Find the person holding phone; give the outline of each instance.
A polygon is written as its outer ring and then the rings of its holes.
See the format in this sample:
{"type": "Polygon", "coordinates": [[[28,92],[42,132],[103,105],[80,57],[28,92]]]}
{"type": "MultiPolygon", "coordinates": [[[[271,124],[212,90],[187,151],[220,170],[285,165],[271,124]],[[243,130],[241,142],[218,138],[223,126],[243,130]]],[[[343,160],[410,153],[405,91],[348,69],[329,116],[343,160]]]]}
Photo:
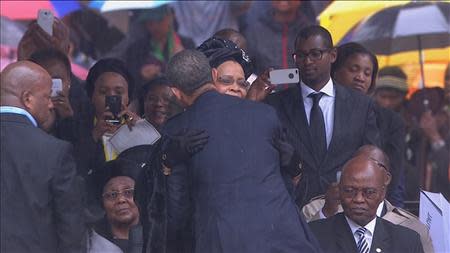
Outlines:
{"type": "Polygon", "coordinates": [[[75,124],[74,111],[69,99],[69,92],[71,85],[71,67],[70,62],[66,55],[57,49],[50,48],[48,49],[40,50],[35,52],[30,56],[29,60],[45,68],[52,78],[52,92],[51,99],[54,105],[53,116],[55,120],[46,124],[49,131],[59,138],[72,142],[76,140],[76,133],[74,133],[75,124]]]}
{"type": "Polygon", "coordinates": [[[295,40],[295,50],[292,55],[300,74],[300,82],[295,86],[274,94],[267,97],[266,102],[275,108],[282,123],[287,130],[287,136],[294,148],[296,156],[301,159],[290,163],[292,168],[298,173],[294,178],[300,180],[293,191],[298,206],[302,206],[315,196],[325,193],[331,183],[336,182],[336,172],[340,171],[342,166],[359,147],[365,144],[380,145],[380,140],[372,100],[362,94],[341,85],[331,78],[331,65],[336,61],[337,53],[333,45],[332,37],[328,30],[320,26],[309,26],[300,31],[295,40]]]}

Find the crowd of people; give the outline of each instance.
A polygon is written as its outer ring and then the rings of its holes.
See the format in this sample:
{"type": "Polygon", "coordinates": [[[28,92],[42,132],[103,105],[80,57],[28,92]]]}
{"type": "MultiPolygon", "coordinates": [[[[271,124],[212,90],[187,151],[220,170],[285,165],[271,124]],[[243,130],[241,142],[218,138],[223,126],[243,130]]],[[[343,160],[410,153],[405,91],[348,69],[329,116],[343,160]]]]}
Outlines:
{"type": "Polygon", "coordinates": [[[407,75],[397,65],[379,69],[377,57],[362,45],[352,42],[335,47],[330,32],[312,21],[300,8],[300,2],[274,1],[265,16],[247,25],[242,33],[228,21],[231,27],[212,32],[196,48],[193,39],[178,34],[173,9],[166,5],[141,13],[136,20],[149,32],[125,49],[98,60],[90,68],[85,81],[72,74],[70,30],[63,22],[55,18],[52,35],[47,34],[36,22],[32,22],[18,45],[18,61],[6,66],[1,73],[1,251],[14,253],[31,252],[132,252],[331,252],[434,252],[428,228],[416,217],[420,188],[440,193],[450,200],[450,63],[445,72],[445,88],[423,88],[408,97],[407,75]],[[151,124],[162,137],[152,144],[135,146],[119,153],[110,140],[124,124],[132,131],[142,119],[151,124]],[[298,68],[300,75],[299,83],[287,85],[271,84],[269,72],[274,68],[298,68]],[[60,80],[61,91],[52,92],[54,80],[60,80]]]}

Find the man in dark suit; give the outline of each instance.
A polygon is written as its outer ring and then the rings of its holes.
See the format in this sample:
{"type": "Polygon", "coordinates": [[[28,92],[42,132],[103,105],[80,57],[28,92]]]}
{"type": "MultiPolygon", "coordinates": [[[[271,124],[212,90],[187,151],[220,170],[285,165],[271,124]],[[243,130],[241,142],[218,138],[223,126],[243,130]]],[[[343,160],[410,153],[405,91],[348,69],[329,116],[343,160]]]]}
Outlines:
{"type": "Polygon", "coordinates": [[[309,224],[314,233],[317,237],[323,250],[326,252],[338,253],[342,252],[349,253],[355,252],[360,253],[390,252],[395,253],[400,252],[419,253],[423,252],[422,244],[418,233],[408,228],[397,225],[376,216],[379,207],[384,208],[379,204],[383,201],[385,194],[385,190],[390,180],[390,175],[386,171],[387,166],[377,160],[370,154],[363,152],[353,158],[345,164],[339,185],[339,191],[340,199],[344,212],[335,215],[326,219],[314,221],[309,224]]]}
{"type": "Polygon", "coordinates": [[[168,76],[173,84],[172,90],[181,103],[187,107],[186,111],[168,121],[164,131],[169,135],[173,135],[183,129],[205,129],[209,135],[209,142],[202,150],[183,163],[172,168],[172,173],[168,178],[169,201],[168,206],[168,246],[175,252],[180,252],[187,247],[182,238],[184,227],[189,227],[189,220],[192,219],[193,240],[193,250],[198,253],[203,252],[318,252],[317,242],[300,216],[286,189],[280,173],[279,153],[272,144],[272,138],[275,132],[279,130],[279,123],[275,111],[269,106],[219,93],[213,89],[211,70],[207,59],[202,53],[192,50],[185,50],[172,58],[168,65],[168,76]]]}
{"type": "Polygon", "coordinates": [[[1,104],[0,108],[1,124],[1,252],[46,252],[83,252],[85,248],[84,223],[82,218],[81,195],[79,183],[76,179],[76,168],[72,157],[70,144],[50,136],[39,128],[47,121],[53,107],[50,97],[52,81],[48,73],[41,67],[29,61],[19,61],[6,67],[1,74],[1,104]]]}
{"type": "Polygon", "coordinates": [[[296,39],[295,46],[294,60],[300,72],[301,81],[297,87],[293,87],[268,97],[267,102],[275,108],[282,123],[287,130],[288,134],[297,155],[300,159],[293,159],[289,171],[296,171],[296,175],[289,175],[300,181],[294,191],[294,196],[298,205],[302,206],[315,196],[323,194],[331,183],[336,181],[336,174],[342,166],[361,145],[372,144],[379,146],[379,136],[372,101],[367,97],[341,85],[337,85],[330,77],[331,64],[336,60],[336,50],[333,46],[331,35],[327,30],[319,26],[311,26],[301,30],[296,39]]]}

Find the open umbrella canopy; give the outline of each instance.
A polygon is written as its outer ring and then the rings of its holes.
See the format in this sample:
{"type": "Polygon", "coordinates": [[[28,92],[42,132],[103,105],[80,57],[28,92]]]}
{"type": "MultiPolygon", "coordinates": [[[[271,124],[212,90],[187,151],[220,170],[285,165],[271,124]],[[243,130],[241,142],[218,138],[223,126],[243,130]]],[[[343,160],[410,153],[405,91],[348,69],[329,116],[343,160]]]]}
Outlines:
{"type": "Polygon", "coordinates": [[[81,8],[79,3],[75,0],[71,0],[59,1],[58,0],[50,1],[46,0],[30,1],[2,0],[0,3],[0,12],[1,16],[9,18],[15,20],[26,20],[37,19],[38,9],[46,9],[51,10],[56,17],[62,17],[69,13],[73,11],[81,8]]]}
{"type": "Polygon", "coordinates": [[[441,48],[450,46],[450,3],[442,2],[413,2],[408,4],[384,9],[376,13],[364,21],[353,30],[350,35],[349,40],[359,42],[376,54],[387,55],[403,51],[420,50],[427,48],[441,48]]]}
{"type": "Polygon", "coordinates": [[[94,0],[89,3],[89,7],[100,10],[101,12],[105,12],[121,10],[142,9],[148,9],[155,8],[168,3],[173,2],[174,1],[166,1],[162,0],[152,1],[130,1],[108,0],[94,0]]]}
{"type": "Polygon", "coordinates": [[[392,6],[403,5],[411,1],[354,1],[333,1],[319,16],[320,25],[329,30],[335,43],[340,41],[348,31],[363,19],[378,11],[392,6]]]}

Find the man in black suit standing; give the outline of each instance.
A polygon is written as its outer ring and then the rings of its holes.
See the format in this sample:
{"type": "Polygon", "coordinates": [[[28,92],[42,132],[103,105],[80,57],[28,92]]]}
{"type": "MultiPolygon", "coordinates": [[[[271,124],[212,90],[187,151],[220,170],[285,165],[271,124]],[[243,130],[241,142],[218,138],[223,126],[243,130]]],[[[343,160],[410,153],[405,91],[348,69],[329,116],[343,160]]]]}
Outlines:
{"type": "Polygon", "coordinates": [[[310,26],[301,30],[296,38],[293,58],[300,73],[301,81],[297,87],[293,87],[268,97],[266,101],[276,109],[279,117],[287,131],[291,142],[299,159],[293,159],[289,169],[291,176],[298,180],[294,189],[294,196],[298,205],[302,206],[307,203],[311,198],[324,193],[330,184],[336,181],[336,174],[357,149],[364,144],[371,144],[379,146],[379,134],[373,109],[373,102],[367,97],[341,85],[337,85],[330,77],[331,65],[336,59],[337,53],[330,34],[327,30],[320,26],[310,26]]]}
{"type": "Polygon", "coordinates": [[[372,157],[372,154],[365,153],[361,153],[346,163],[343,169],[339,185],[339,191],[340,199],[344,211],[326,219],[314,221],[309,224],[314,233],[317,237],[323,250],[332,253],[373,253],[388,252],[395,253],[399,252],[418,253],[422,253],[423,249],[419,234],[411,229],[398,225],[392,223],[376,216],[378,208],[383,208],[380,204],[384,198],[386,188],[390,180],[390,176],[386,169],[386,165],[372,157]]]}
{"type": "Polygon", "coordinates": [[[81,192],[77,181],[75,164],[71,155],[71,145],[51,136],[39,128],[49,119],[53,105],[50,98],[52,84],[51,77],[43,68],[29,61],[19,61],[6,67],[1,74],[1,104],[0,108],[1,124],[1,230],[1,252],[46,252],[83,252],[85,248],[84,223],[82,217],[81,192]]]}
{"type": "Polygon", "coordinates": [[[208,252],[220,253],[261,252],[317,252],[319,247],[304,221],[299,215],[293,201],[287,191],[280,173],[279,153],[272,143],[272,137],[279,129],[280,125],[275,112],[270,106],[223,94],[218,93],[214,88],[208,59],[200,51],[186,50],[174,56],[168,64],[167,76],[171,79],[173,93],[187,109],[182,113],[167,122],[165,132],[171,136],[183,129],[205,129],[209,136],[208,144],[199,152],[183,163],[172,168],[172,173],[168,178],[168,192],[169,196],[168,209],[168,245],[175,252],[182,252],[187,249],[178,236],[183,234],[183,229],[192,218],[193,239],[186,241],[192,241],[194,245],[193,249],[195,253],[208,252]]]}

